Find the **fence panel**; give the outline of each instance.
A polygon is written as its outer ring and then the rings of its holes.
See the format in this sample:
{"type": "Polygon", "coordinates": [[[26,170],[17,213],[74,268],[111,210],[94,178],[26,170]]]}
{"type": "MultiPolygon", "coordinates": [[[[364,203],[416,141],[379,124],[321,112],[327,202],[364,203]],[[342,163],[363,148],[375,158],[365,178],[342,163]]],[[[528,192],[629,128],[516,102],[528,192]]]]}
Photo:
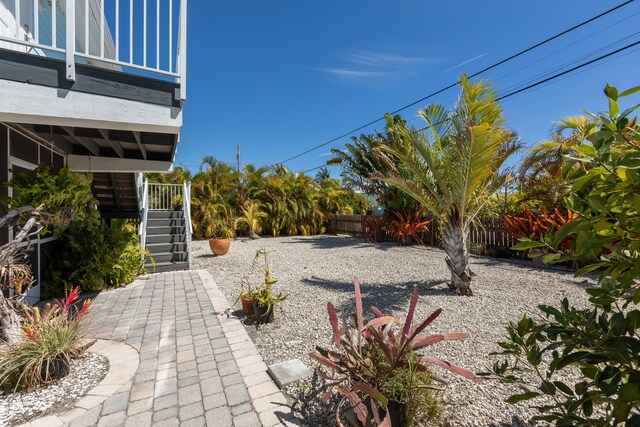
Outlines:
{"type": "MultiPolygon", "coordinates": [[[[506,250],[517,243],[517,240],[512,237],[503,227],[500,218],[494,217],[479,217],[472,225],[469,232],[469,249],[471,253],[478,255],[494,255],[497,249],[502,251],[506,250]]],[[[362,215],[333,214],[332,219],[327,231],[333,234],[347,234],[355,236],[363,236],[362,223],[362,215]]],[[[433,221],[429,224],[427,232],[421,233],[420,238],[427,246],[442,247],[437,221],[433,221]]]]}

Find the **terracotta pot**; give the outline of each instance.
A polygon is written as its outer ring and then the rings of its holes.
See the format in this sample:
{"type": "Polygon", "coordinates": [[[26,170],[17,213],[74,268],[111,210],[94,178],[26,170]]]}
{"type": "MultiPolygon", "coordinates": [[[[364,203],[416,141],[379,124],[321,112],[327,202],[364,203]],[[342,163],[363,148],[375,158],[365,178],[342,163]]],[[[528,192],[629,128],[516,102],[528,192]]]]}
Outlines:
{"type": "Polygon", "coordinates": [[[230,247],[230,242],[231,242],[230,238],[224,238],[220,239],[209,239],[209,245],[212,252],[215,256],[219,256],[223,255],[227,253],[230,247]]]}
{"type": "Polygon", "coordinates": [[[247,297],[248,294],[244,294],[240,297],[242,304],[242,308],[243,314],[248,315],[253,315],[254,313],[254,304],[256,301],[247,297]]]}

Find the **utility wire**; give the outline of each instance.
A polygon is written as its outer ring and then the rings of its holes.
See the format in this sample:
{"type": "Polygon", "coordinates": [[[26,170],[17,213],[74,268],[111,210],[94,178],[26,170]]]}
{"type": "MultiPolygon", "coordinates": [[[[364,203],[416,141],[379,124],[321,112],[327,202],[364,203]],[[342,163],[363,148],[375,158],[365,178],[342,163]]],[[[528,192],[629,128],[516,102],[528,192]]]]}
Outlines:
{"type": "MultiPolygon", "coordinates": [[[[608,58],[616,54],[640,45],[640,40],[634,42],[622,47],[585,62],[566,70],[553,75],[510,92],[504,95],[497,97],[496,101],[505,100],[513,96],[536,87],[544,84],[578,70],[608,58]]],[[[302,173],[306,173],[328,165],[325,164],[309,169],[302,173]]],[[[419,131],[426,130],[427,127],[419,129],[419,131]]]]}
{"type": "MultiPolygon", "coordinates": [[[[479,75],[497,67],[535,49],[590,23],[615,11],[625,6],[634,2],[636,0],[628,0],[620,4],[597,15],[567,29],[510,56],[487,67],[469,76],[469,78],[473,78],[479,75]]],[[[283,164],[316,150],[317,149],[330,144],[361,130],[386,118],[382,116],[366,124],[359,127],[321,144],[315,146],[303,152],[289,158],[281,162],[283,164]]],[[[396,114],[419,103],[424,101],[459,85],[457,80],[456,82],[425,96],[390,113],[392,115],[396,114]]]]}

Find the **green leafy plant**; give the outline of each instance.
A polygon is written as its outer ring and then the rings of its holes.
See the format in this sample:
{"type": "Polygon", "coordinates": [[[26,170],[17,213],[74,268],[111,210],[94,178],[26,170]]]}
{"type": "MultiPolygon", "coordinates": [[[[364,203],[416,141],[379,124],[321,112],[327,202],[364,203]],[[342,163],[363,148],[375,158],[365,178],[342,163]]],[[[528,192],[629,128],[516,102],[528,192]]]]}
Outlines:
{"type": "MultiPolygon", "coordinates": [[[[439,412],[436,407],[424,404],[436,405],[431,391],[437,390],[432,381],[436,379],[430,371],[433,364],[477,382],[481,381],[472,372],[433,356],[421,354],[417,351],[445,340],[457,340],[467,338],[468,334],[462,333],[426,335],[422,332],[439,316],[442,310],[437,310],[419,324],[413,324],[413,318],[419,296],[417,290],[412,293],[407,318],[402,322],[395,317],[385,315],[375,307],[370,308],[376,317],[365,324],[359,280],[354,279],[356,313],[355,325],[351,325],[344,314],[340,326],[337,313],[331,301],[327,305],[328,312],[333,334],[332,343],[336,350],[317,348],[310,356],[329,369],[332,375],[328,375],[318,368],[317,374],[329,382],[329,387],[338,386],[336,390],[344,396],[337,408],[336,419],[340,426],[340,408],[347,401],[351,404],[359,420],[364,426],[381,425],[391,426],[391,402],[404,406],[399,418],[409,418],[408,422],[432,421],[439,412]]],[[[329,392],[323,394],[323,399],[328,400],[329,392]]]]}
{"type": "Polygon", "coordinates": [[[558,262],[576,259],[586,259],[592,262],[576,272],[577,276],[599,270],[599,286],[587,289],[590,305],[586,308],[576,308],[565,298],[559,306],[539,305],[543,319],[537,320],[526,317],[507,326],[507,339],[499,344],[508,358],[495,363],[485,375],[502,381],[520,384],[526,391],[508,398],[511,403],[539,398],[545,402],[535,406],[542,413],[535,418],[561,425],[592,426],[640,426],[640,311],[637,307],[640,296],[640,129],[635,118],[629,116],[640,107],[636,105],[620,112],[618,99],[640,91],[640,86],[620,93],[608,84],[605,91],[609,104],[609,112],[591,116],[599,123],[599,130],[588,135],[585,142],[573,148],[577,154],[570,160],[581,163],[571,185],[571,195],[564,199],[565,207],[577,213],[577,217],[561,227],[548,239],[521,238],[517,249],[537,248],[546,251],[546,262],[558,262]],[[559,377],[564,369],[578,369],[582,377],[575,383],[568,383],[559,377]],[[571,254],[564,252],[562,244],[569,235],[571,254]]]}
{"type": "Polygon", "coordinates": [[[92,174],[81,174],[64,167],[59,172],[54,172],[49,164],[42,164],[32,171],[27,171],[16,173],[7,185],[14,189],[14,197],[3,199],[3,205],[14,208],[25,206],[42,207],[43,211],[53,214],[55,218],[50,219],[42,225],[54,224],[53,231],[58,236],[62,233],[66,226],[72,219],[98,218],[99,214],[96,208],[97,200],[93,197],[91,189],[92,174]]]}
{"type": "Polygon", "coordinates": [[[71,223],[65,233],[60,239],[55,254],[51,254],[43,285],[43,293],[48,296],[59,296],[63,290],[78,286],[84,291],[95,291],[108,287],[118,287],[130,282],[138,274],[143,271],[144,257],[149,256],[148,252],[142,250],[138,236],[134,228],[130,225],[120,220],[112,220],[110,227],[102,220],[79,220],[71,223]]]}
{"type": "Polygon", "coordinates": [[[235,219],[234,226],[237,229],[241,227],[245,229],[249,233],[261,234],[262,228],[261,222],[267,217],[267,214],[261,210],[261,204],[256,201],[251,201],[246,203],[241,209],[241,216],[235,219]]]}
{"type": "Polygon", "coordinates": [[[268,316],[273,309],[274,313],[278,304],[286,300],[288,296],[280,292],[274,294],[273,286],[279,281],[271,276],[271,266],[268,260],[268,253],[264,248],[256,252],[252,265],[263,277],[260,283],[253,289],[249,287],[246,293],[243,287],[239,298],[246,294],[247,299],[253,300],[260,306],[267,308],[263,316],[268,316]],[[262,258],[262,264],[260,261],[262,258]]]}
{"type": "Polygon", "coordinates": [[[0,360],[0,387],[7,387],[32,389],[52,382],[69,368],[71,358],[80,356],[86,349],[81,342],[84,335],[84,318],[91,304],[91,300],[85,300],[82,304],[78,304],[79,288],[74,288],[65,293],[65,298],[47,305],[42,311],[38,308],[26,309],[26,320],[22,327],[22,339],[11,346],[4,356],[0,360]]]}

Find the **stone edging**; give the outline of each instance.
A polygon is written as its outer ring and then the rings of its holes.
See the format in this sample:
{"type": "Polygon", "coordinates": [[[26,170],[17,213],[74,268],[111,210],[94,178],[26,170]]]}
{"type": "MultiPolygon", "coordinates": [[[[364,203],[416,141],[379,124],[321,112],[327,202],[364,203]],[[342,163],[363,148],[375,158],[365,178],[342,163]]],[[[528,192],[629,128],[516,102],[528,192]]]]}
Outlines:
{"type": "Polygon", "coordinates": [[[98,339],[87,351],[106,357],[109,362],[109,371],[100,383],[90,390],[74,404],[74,408],[52,415],[41,417],[21,425],[23,427],[38,427],[43,426],[50,427],[66,425],[74,419],[83,415],[89,410],[101,404],[108,398],[125,387],[130,388],[131,383],[139,364],[139,356],[137,351],[126,343],[115,341],[98,339]]]}

